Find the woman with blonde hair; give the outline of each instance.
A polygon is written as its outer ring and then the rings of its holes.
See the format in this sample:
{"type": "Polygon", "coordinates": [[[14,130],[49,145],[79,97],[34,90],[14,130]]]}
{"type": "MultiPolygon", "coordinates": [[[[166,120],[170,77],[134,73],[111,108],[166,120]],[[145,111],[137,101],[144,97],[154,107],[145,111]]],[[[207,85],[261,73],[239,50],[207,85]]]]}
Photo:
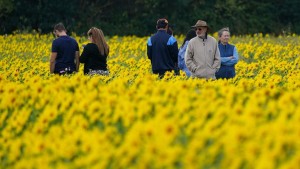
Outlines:
{"type": "Polygon", "coordinates": [[[89,43],[85,46],[83,51],[79,59],[81,63],[84,63],[84,74],[94,75],[95,74],[106,75],[110,74],[107,68],[107,57],[109,54],[109,47],[106,42],[102,30],[95,27],[92,27],[87,33],[89,39],[91,43],[89,43]]]}

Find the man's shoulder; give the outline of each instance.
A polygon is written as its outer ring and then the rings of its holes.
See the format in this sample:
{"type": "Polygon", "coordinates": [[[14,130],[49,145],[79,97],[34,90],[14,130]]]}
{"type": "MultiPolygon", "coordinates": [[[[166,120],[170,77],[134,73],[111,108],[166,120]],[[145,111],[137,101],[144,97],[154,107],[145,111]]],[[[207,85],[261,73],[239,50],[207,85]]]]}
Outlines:
{"type": "Polygon", "coordinates": [[[168,40],[167,45],[172,45],[176,42],[177,42],[176,38],[174,36],[170,36],[169,38],[168,36],[168,40]]]}
{"type": "Polygon", "coordinates": [[[166,33],[168,32],[161,31],[157,31],[156,33],[151,36],[152,37],[169,37],[172,36],[166,33]]]}
{"type": "Polygon", "coordinates": [[[153,35],[149,38],[149,40],[154,41],[158,41],[165,40],[167,41],[171,39],[173,41],[175,40],[176,41],[175,37],[170,35],[165,32],[158,31],[158,32],[153,35]]]}
{"type": "Polygon", "coordinates": [[[212,41],[215,42],[217,42],[217,40],[213,37],[209,35],[207,35],[207,38],[212,41]]]}
{"type": "Polygon", "coordinates": [[[67,36],[68,39],[72,40],[72,41],[77,43],[77,42],[75,38],[70,36],[67,36]]]}
{"type": "Polygon", "coordinates": [[[199,38],[197,36],[191,39],[190,40],[188,43],[189,44],[193,44],[197,42],[197,38],[199,38]]]}
{"type": "Polygon", "coordinates": [[[218,41],[213,37],[209,35],[208,34],[207,39],[209,44],[214,45],[218,45],[218,41]]]}
{"type": "Polygon", "coordinates": [[[59,43],[61,41],[60,37],[59,37],[55,39],[51,42],[55,43],[59,43]]]}
{"type": "Polygon", "coordinates": [[[73,37],[67,36],[61,36],[52,41],[55,42],[63,42],[67,40],[75,41],[76,43],[76,41],[73,37]]]}

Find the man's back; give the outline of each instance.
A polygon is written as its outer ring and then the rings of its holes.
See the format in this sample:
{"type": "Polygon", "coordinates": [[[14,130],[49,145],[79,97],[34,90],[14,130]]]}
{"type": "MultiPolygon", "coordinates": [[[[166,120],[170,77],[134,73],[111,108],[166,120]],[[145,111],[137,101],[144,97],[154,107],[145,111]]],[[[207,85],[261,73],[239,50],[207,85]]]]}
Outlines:
{"type": "Polygon", "coordinates": [[[162,30],[158,30],[158,32],[150,38],[149,39],[147,44],[148,48],[148,57],[151,61],[153,71],[166,70],[173,70],[175,67],[175,63],[177,63],[178,46],[177,43],[176,39],[172,36],[166,33],[166,31],[162,30]]]}
{"type": "Polygon", "coordinates": [[[79,51],[79,47],[77,42],[72,38],[68,36],[61,36],[53,41],[52,46],[52,52],[56,52],[57,54],[57,56],[55,62],[55,68],[54,72],[57,73],[58,73],[66,68],[70,70],[70,71],[74,71],[76,70],[76,66],[74,61],[75,59],[75,55],[76,51],[79,51]]]}

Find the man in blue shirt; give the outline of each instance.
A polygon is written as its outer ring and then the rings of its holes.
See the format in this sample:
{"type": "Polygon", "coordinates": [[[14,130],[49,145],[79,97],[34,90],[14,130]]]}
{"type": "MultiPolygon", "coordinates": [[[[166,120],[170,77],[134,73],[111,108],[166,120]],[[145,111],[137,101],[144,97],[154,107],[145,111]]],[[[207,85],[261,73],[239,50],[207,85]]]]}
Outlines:
{"type": "Polygon", "coordinates": [[[52,51],[50,61],[50,73],[61,74],[59,75],[74,73],[72,72],[77,72],[79,68],[79,48],[78,44],[75,39],[74,39],[70,37],[66,34],[66,30],[63,24],[62,23],[58,23],[58,24],[54,26],[54,30],[53,32],[57,38],[53,41],[52,46],[52,51]]]}
{"type": "Polygon", "coordinates": [[[172,71],[176,69],[178,62],[178,56],[177,58],[178,50],[178,45],[176,39],[172,36],[167,33],[168,27],[168,21],[165,19],[159,19],[156,26],[158,31],[157,32],[157,33],[149,38],[147,44],[147,54],[149,59],[150,59],[152,67],[152,70],[154,74],[159,74],[160,78],[164,76],[165,72],[170,71],[172,71]]]}

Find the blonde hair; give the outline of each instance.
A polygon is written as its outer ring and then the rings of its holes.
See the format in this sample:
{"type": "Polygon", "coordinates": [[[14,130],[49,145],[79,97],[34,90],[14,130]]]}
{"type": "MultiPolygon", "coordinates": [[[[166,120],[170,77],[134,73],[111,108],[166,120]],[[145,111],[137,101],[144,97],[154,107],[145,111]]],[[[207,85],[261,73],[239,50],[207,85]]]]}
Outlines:
{"type": "Polygon", "coordinates": [[[109,52],[109,47],[105,40],[104,35],[101,29],[95,28],[97,27],[92,27],[87,33],[89,37],[91,37],[93,41],[97,46],[101,55],[105,55],[108,56],[109,52]]]}

